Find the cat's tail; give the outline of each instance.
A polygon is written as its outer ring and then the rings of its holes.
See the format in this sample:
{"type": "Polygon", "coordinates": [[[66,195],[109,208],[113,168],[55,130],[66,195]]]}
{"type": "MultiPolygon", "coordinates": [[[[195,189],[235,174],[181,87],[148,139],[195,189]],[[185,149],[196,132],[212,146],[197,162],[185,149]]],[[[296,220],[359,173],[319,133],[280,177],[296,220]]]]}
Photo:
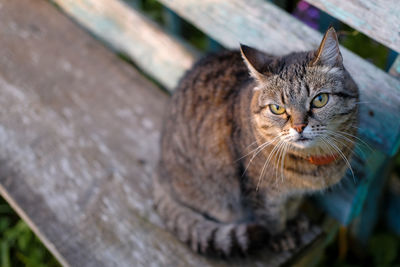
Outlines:
{"type": "Polygon", "coordinates": [[[155,181],[154,184],[154,197],[156,210],[164,221],[166,226],[170,231],[174,232],[181,241],[186,243],[196,252],[212,255],[214,254],[225,256],[241,254],[245,255],[261,245],[264,244],[267,237],[267,232],[265,228],[259,225],[250,223],[221,223],[208,218],[177,202],[164,190],[162,186],[155,181]]]}

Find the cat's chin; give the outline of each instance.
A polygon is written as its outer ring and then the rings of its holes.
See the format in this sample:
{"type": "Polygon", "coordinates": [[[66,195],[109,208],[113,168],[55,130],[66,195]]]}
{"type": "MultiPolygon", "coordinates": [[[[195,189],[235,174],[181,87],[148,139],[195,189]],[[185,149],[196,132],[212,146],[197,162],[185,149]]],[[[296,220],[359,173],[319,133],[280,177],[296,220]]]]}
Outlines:
{"type": "Polygon", "coordinates": [[[296,148],[302,150],[307,150],[315,148],[317,144],[316,143],[314,140],[310,139],[299,139],[290,143],[296,148]]]}

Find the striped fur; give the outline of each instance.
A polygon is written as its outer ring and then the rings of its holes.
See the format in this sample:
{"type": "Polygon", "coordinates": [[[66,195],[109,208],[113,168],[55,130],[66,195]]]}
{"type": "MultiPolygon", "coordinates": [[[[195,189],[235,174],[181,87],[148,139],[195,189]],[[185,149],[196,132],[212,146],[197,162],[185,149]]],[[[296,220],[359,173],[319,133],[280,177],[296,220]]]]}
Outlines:
{"type": "Polygon", "coordinates": [[[235,254],[245,254],[263,245],[278,249],[294,249],[297,243],[300,229],[287,227],[287,221],[295,218],[303,194],[322,191],[339,182],[348,166],[348,159],[352,153],[357,127],[357,112],[358,88],[343,65],[334,30],[329,29],[317,51],[293,53],[282,57],[272,56],[243,45],[241,51],[226,51],[211,55],[199,61],[183,78],[171,99],[165,118],[161,141],[161,156],[154,182],[154,193],[156,208],[168,229],[195,251],[206,254],[217,254],[227,256],[235,254]],[[329,93],[329,101],[324,108],[314,109],[310,104],[320,92],[329,93]],[[316,158],[336,153],[339,159],[324,165],[317,165],[307,160],[311,155],[316,158]],[[286,108],[286,112],[279,116],[271,114],[269,103],[277,103],[286,108]],[[299,133],[294,130],[296,123],[304,123],[303,132],[299,133]],[[299,136],[308,137],[305,145],[299,136]]]}

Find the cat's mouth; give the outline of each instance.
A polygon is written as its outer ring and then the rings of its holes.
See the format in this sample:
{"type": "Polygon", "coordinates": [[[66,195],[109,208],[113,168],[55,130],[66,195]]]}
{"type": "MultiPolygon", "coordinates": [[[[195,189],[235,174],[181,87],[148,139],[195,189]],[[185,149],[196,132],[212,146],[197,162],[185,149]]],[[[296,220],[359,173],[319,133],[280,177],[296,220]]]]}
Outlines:
{"type": "Polygon", "coordinates": [[[300,137],[295,141],[298,142],[311,141],[311,139],[309,138],[304,137],[300,137]]]}
{"type": "Polygon", "coordinates": [[[294,146],[295,146],[299,148],[303,148],[301,149],[312,147],[314,143],[314,141],[313,139],[302,136],[300,136],[297,138],[292,142],[294,146]]]}

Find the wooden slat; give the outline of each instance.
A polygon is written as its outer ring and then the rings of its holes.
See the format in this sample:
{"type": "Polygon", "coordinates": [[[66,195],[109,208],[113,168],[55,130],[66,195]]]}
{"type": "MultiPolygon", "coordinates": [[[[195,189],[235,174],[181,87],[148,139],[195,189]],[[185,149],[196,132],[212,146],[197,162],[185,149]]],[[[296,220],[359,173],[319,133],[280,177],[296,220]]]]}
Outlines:
{"type": "MultiPolygon", "coordinates": [[[[251,0],[247,1],[237,0],[208,0],[204,1],[188,0],[159,0],[164,4],[195,25],[228,48],[237,48],[239,42],[257,47],[272,54],[285,54],[289,52],[313,49],[317,47],[322,38],[321,34],[303,24],[288,14],[271,4],[261,0],[251,0]]],[[[386,73],[378,69],[351,52],[342,47],[345,66],[353,76],[360,88],[361,94],[361,125],[360,135],[367,140],[389,155],[393,155],[398,151],[400,136],[400,82],[386,73]]]]}
{"type": "MultiPolygon", "coordinates": [[[[39,236],[65,266],[261,266],[265,265],[276,266],[288,259],[291,253],[276,255],[264,251],[246,260],[238,259],[227,261],[206,258],[193,253],[164,230],[157,216],[152,209],[151,178],[158,156],[158,144],[162,115],[168,97],[122,61],[65,17],[46,1],[38,0],[0,1],[0,192],[28,222],[39,236]]],[[[305,238],[306,244],[316,236],[311,231],[305,238]]]]}
{"type": "Polygon", "coordinates": [[[68,0],[52,0],[56,3],[66,12],[73,16],[83,25],[89,29],[98,37],[106,41],[119,51],[128,54],[135,62],[138,66],[168,89],[174,88],[178,80],[183,74],[193,63],[197,55],[195,51],[175,38],[167,34],[154,23],[122,2],[121,1],[89,0],[84,1],[68,0]]]}
{"type": "Polygon", "coordinates": [[[385,45],[398,52],[400,52],[400,2],[397,0],[306,0],[306,1],[345,23],[385,45]]]}

